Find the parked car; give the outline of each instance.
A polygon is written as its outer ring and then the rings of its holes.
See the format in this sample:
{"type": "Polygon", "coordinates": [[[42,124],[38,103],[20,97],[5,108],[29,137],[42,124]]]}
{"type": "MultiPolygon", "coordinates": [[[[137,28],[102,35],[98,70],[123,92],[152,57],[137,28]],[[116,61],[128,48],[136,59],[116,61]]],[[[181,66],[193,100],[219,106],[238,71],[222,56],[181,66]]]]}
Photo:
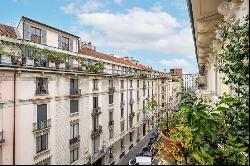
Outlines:
{"type": "Polygon", "coordinates": [[[139,156],[130,160],[129,161],[129,165],[151,165],[152,164],[152,160],[151,157],[139,156]]]}

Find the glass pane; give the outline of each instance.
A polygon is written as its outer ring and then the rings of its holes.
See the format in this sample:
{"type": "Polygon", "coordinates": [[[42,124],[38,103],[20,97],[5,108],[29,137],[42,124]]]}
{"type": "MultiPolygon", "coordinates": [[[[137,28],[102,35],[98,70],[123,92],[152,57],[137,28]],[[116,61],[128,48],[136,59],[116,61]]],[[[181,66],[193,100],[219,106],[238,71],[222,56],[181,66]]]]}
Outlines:
{"type": "Polygon", "coordinates": [[[72,149],[70,152],[70,162],[72,163],[73,162],[74,154],[73,155],[74,151],[72,149]]]}
{"type": "Polygon", "coordinates": [[[41,137],[42,136],[36,138],[36,152],[42,151],[41,150],[41,137]]]}
{"type": "Polygon", "coordinates": [[[47,104],[43,104],[41,105],[37,105],[37,122],[43,121],[47,120],[47,104]]]}

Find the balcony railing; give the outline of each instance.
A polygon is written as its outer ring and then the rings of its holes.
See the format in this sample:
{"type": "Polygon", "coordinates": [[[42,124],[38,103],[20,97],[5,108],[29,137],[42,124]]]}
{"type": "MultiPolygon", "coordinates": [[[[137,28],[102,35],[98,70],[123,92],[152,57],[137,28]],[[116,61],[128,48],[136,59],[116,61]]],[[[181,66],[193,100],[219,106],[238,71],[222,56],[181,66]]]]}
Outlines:
{"type": "Polygon", "coordinates": [[[113,126],[114,124],[114,120],[110,120],[112,121],[109,121],[109,126],[113,126]]]}
{"type": "Polygon", "coordinates": [[[41,121],[34,123],[33,124],[33,132],[44,129],[51,127],[51,119],[46,120],[42,121],[41,121]]]}
{"type": "Polygon", "coordinates": [[[109,93],[114,93],[115,89],[115,87],[109,87],[108,90],[109,93]]]}
{"type": "Polygon", "coordinates": [[[80,135],[77,136],[69,140],[69,143],[70,145],[80,142],[80,135]]]}
{"type": "Polygon", "coordinates": [[[3,142],[4,143],[3,135],[3,131],[0,131],[0,146],[3,142]]]}
{"type": "Polygon", "coordinates": [[[97,127],[93,130],[92,129],[91,137],[93,138],[99,136],[102,132],[102,126],[100,125],[97,127]]]}
{"type": "Polygon", "coordinates": [[[77,96],[81,95],[81,89],[70,89],[70,96],[77,96]]]}
{"type": "Polygon", "coordinates": [[[121,101],[120,105],[122,109],[124,107],[125,103],[124,101],[121,101]]]}
{"type": "Polygon", "coordinates": [[[36,92],[35,92],[37,95],[42,94],[48,94],[48,90],[44,88],[40,88],[36,89],[36,92]]]}
{"type": "Polygon", "coordinates": [[[143,89],[146,89],[146,84],[143,84],[143,89]]]}
{"type": "Polygon", "coordinates": [[[131,119],[135,116],[135,112],[131,112],[129,115],[130,120],[131,119]]]}
{"type": "Polygon", "coordinates": [[[94,163],[95,162],[104,155],[105,155],[105,151],[103,147],[100,149],[92,155],[91,159],[91,163],[94,163]]]}
{"type": "Polygon", "coordinates": [[[129,102],[131,104],[133,104],[135,102],[134,99],[130,99],[129,102]]]}
{"type": "Polygon", "coordinates": [[[93,116],[97,116],[101,114],[101,108],[99,107],[95,108],[93,108],[92,115],[93,116]]]}

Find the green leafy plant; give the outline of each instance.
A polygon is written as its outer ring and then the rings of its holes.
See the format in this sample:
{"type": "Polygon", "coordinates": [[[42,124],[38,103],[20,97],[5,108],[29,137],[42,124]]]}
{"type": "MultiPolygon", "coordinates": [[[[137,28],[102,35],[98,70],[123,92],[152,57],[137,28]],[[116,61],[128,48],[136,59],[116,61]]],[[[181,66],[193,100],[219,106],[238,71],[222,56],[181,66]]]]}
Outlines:
{"type": "Polygon", "coordinates": [[[91,64],[90,63],[87,67],[90,72],[92,72],[96,73],[100,72],[104,69],[104,65],[102,61],[99,61],[95,62],[91,64]]]}

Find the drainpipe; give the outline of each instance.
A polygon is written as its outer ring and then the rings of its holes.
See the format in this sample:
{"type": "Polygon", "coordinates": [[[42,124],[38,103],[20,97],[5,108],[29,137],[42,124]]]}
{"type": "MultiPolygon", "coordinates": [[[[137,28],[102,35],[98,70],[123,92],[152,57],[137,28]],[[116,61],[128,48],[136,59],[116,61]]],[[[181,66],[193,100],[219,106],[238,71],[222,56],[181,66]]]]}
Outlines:
{"type": "Polygon", "coordinates": [[[16,68],[15,66],[14,77],[14,103],[13,101],[14,107],[14,114],[13,119],[14,117],[13,124],[13,165],[15,165],[15,119],[16,105],[16,68]]]}
{"type": "Polygon", "coordinates": [[[128,96],[129,90],[128,83],[129,79],[127,77],[127,132],[129,130],[128,126],[129,122],[128,118],[129,114],[128,112],[129,106],[128,108],[129,104],[129,101],[128,96]]]}

